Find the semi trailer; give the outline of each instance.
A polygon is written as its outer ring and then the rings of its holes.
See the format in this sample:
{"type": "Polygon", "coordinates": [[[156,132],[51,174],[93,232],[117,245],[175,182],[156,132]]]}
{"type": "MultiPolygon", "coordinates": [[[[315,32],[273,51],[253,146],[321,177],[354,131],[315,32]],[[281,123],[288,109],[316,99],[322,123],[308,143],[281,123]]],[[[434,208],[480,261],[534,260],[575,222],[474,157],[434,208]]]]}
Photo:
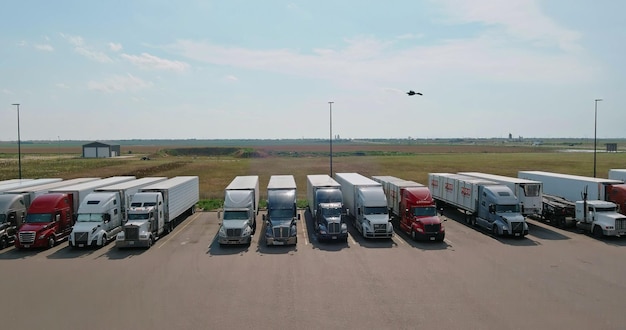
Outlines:
{"type": "Polygon", "coordinates": [[[490,231],[496,236],[504,235],[518,237],[523,237],[529,233],[528,226],[522,214],[519,201],[510,188],[492,181],[458,174],[442,173],[429,173],[429,186],[435,200],[438,204],[451,206],[460,209],[466,216],[466,222],[471,225],[480,227],[490,231]]]}
{"type": "Polygon", "coordinates": [[[122,231],[117,234],[115,244],[117,248],[138,247],[150,248],[156,240],[172,231],[181,222],[195,212],[195,206],[199,200],[199,176],[178,176],[142,188],[133,195],[128,212],[128,220],[124,225],[122,231]]]}
{"type": "Polygon", "coordinates": [[[343,218],[343,198],[340,184],[328,175],[321,174],[319,175],[307,175],[307,199],[309,211],[313,222],[314,231],[318,241],[329,240],[336,240],[347,241],[348,237],[348,232],[347,225],[343,218]]]}
{"type": "Polygon", "coordinates": [[[412,181],[406,180],[391,176],[373,176],[372,179],[377,182],[381,183],[388,202],[388,207],[395,225],[402,231],[411,236],[413,240],[419,240],[423,239],[441,242],[445,237],[445,230],[443,223],[438,215],[434,200],[428,187],[422,184],[412,181]]]}
{"type": "Polygon", "coordinates": [[[225,189],[223,212],[223,220],[222,217],[222,212],[218,212],[218,219],[222,219],[218,233],[218,242],[220,245],[235,244],[243,244],[250,245],[253,237],[256,232],[257,225],[256,218],[258,214],[259,196],[259,176],[251,175],[253,176],[236,176],[225,189]]]}
{"type": "Polygon", "coordinates": [[[358,173],[335,173],[335,180],[340,183],[341,187],[345,210],[348,218],[351,219],[354,226],[364,238],[392,238],[394,234],[393,227],[389,217],[387,200],[381,184],[358,173]]]}

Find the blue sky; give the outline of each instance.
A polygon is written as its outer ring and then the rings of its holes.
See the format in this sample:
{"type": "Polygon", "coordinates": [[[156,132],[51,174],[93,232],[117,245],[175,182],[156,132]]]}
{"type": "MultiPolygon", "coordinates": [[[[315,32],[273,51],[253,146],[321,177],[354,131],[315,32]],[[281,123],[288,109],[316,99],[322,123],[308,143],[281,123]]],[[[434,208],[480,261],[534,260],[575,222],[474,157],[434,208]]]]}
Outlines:
{"type": "Polygon", "coordinates": [[[626,2],[607,0],[512,0],[310,1],[239,0],[217,1],[25,1],[4,1],[0,32],[0,141],[17,139],[16,103],[20,103],[20,127],[22,140],[204,139],[327,138],[329,134],[329,101],[333,101],[333,134],[345,138],[385,138],[506,137],[510,134],[530,138],[573,137],[594,138],[594,100],[598,98],[598,138],[624,138],[626,118],[626,64],[626,25],[623,18],[626,2]],[[408,89],[422,92],[424,96],[406,96],[408,89]]]}

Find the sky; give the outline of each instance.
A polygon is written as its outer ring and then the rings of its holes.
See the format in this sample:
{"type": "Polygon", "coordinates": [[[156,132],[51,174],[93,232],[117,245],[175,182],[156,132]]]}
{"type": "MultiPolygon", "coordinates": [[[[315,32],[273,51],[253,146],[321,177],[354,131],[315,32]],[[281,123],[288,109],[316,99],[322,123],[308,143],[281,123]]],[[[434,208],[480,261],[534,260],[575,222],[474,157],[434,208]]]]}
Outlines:
{"type": "Polygon", "coordinates": [[[625,138],[626,108],[626,33],[626,2],[610,0],[414,0],[220,1],[113,0],[107,1],[3,1],[0,40],[0,141],[16,141],[18,104],[21,140],[230,139],[272,139],[327,138],[332,134],[341,138],[481,138],[504,137],[545,138],[593,138],[596,123],[598,138],[625,138]],[[408,97],[408,89],[424,94],[408,97]]]}

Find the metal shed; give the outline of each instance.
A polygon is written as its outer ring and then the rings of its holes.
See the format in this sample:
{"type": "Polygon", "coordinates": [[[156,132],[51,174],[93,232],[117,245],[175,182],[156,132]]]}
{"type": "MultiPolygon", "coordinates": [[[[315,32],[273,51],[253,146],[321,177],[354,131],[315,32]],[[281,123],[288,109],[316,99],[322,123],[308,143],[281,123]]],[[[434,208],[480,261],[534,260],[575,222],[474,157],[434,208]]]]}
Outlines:
{"type": "Polygon", "coordinates": [[[84,144],[82,147],[82,154],[83,158],[102,158],[115,157],[120,155],[120,145],[112,145],[100,142],[91,142],[93,143],[84,144]]]}

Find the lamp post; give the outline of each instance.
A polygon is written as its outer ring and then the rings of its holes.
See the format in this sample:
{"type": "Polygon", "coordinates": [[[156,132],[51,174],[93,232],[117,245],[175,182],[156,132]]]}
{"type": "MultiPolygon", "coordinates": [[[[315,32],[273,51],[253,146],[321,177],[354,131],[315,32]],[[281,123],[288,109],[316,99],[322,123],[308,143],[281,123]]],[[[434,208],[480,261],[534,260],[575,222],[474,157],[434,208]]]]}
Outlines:
{"type": "Polygon", "coordinates": [[[597,144],[597,105],[599,101],[602,101],[602,99],[595,99],[595,103],[594,120],[594,164],[593,173],[594,179],[596,176],[596,164],[597,144]]]}
{"type": "Polygon", "coordinates": [[[22,179],[21,159],[21,149],[20,130],[19,110],[20,103],[15,103],[17,104],[11,104],[17,107],[17,118],[18,146],[18,163],[19,179],[22,179]]]}
{"type": "Polygon", "coordinates": [[[330,148],[330,177],[334,176],[333,175],[333,163],[332,156],[333,158],[332,143],[332,104],[334,103],[333,101],[329,101],[330,119],[329,121],[330,125],[330,134],[329,138],[330,138],[329,142],[330,148]]]}

